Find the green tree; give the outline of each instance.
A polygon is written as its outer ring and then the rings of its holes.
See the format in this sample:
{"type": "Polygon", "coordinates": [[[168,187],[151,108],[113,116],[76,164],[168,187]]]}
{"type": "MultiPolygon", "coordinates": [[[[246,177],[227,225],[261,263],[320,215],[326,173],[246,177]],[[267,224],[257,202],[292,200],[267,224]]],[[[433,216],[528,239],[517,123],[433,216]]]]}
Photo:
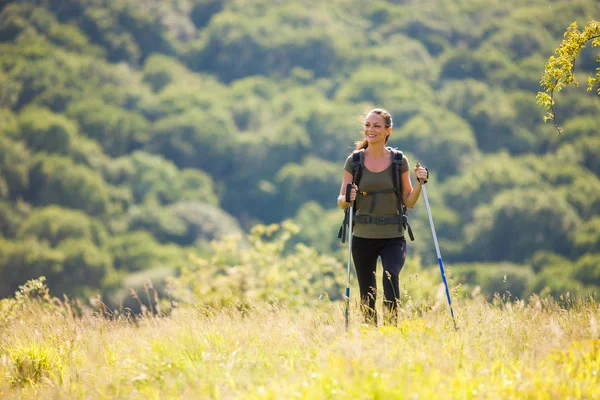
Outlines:
{"type": "Polygon", "coordinates": [[[600,243],[600,216],[597,215],[582,223],[581,227],[574,234],[574,242],[577,254],[582,255],[586,253],[593,253],[598,251],[598,243],[600,243]]]}
{"type": "Polygon", "coordinates": [[[302,204],[308,201],[315,201],[321,204],[335,204],[335,198],[341,181],[343,164],[329,162],[319,158],[309,156],[303,160],[302,164],[295,164],[289,163],[285,165],[280,169],[275,178],[275,182],[280,193],[279,199],[283,202],[284,206],[278,209],[282,214],[280,218],[288,215],[292,215],[302,204]]]}
{"type": "Polygon", "coordinates": [[[510,21],[499,26],[498,30],[490,35],[482,45],[492,48],[501,48],[506,49],[508,54],[513,61],[522,60],[533,54],[548,51],[548,43],[552,43],[553,37],[550,32],[540,27],[533,29],[528,25],[510,21]]]}
{"type": "Polygon", "coordinates": [[[17,204],[5,201],[0,201],[0,238],[13,239],[15,236],[26,214],[26,210],[24,210],[17,204]]]}
{"type": "MultiPolygon", "coordinates": [[[[374,0],[364,7],[354,0],[283,2],[267,0],[168,0],[163,2],[134,0],[22,0],[0,5],[0,234],[20,270],[9,270],[18,280],[41,272],[51,275],[54,285],[63,285],[61,275],[74,270],[76,264],[89,265],[94,282],[73,283],[73,291],[85,296],[102,287],[105,297],[149,277],[162,278],[183,262],[182,251],[212,251],[208,243],[257,224],[295,218],[304,231],[285,245],[286,252],[301,242],[340,256],[336,235],[342,215],[335,205],[344,160],[362,134],[359,116],[377,105],[387,108],[394,116],[394,133],[389,144],[404,151],[413,166],[418,161],[430,168],[432,185],[427,188],[442,251],[454,261],[479,260],[514,262],[527,286],[550,290],[592,287],[559,270],[553,257],[531,257],[540,251],[551,252],[574,265],[580,257],[597,251],[595,218],[600,206],[598,113],[597,32],[572,30],[556,57],[574,50],[588,33],[587,51],[579,51],[577,71],[591,75],[592,90],[586,95],[562,81],[561,123],[570,139],[553,134],[552,124],[544,124],[532,93],[539,90],[540,69],[570,21],[589,21],[598,16],[598,4],[592,0],[520,1],[515,0],[418,2],[374,0]],[[112,248],[89,237],[89,220],[98,222],[119,238],[112,248]],[[564,287],[548,286],[553,273],[566,282],[564,287]],[[119,270],[105,269],[117,252],[119,270]],[[109,260],[89,260],[99,251],[111,256],[109,260]],[[527,263],[541,275],[531,283],[527,263]],[[502,253],[505,238],[519,238],[502,253]],[[145,234],[147,239],[128,239],[133,234],[145,234]],[[32,247],[32,256],[25,253],[24,241],[32,247]],[[549,197],[547,201],[533,195],[534,190],[549,197]]],[[[418,205],[409,215],[417,240],[409,246],[424,264],[436,263],[425,208],[418,205]]],[[[216,268],[227,280],[241,276],[216,268]]],[[[502,274],[489,277],[502,286],[502,274]]],[[[314,260],[306,251],[298,259],[314,260]]],[[[217,270],[206,268],[208,278],[217,270]]]]}
{"type": "Polygon", "coordinates": [[[269,123],[273,117],[272,111],[270,110],[271,100],[283,89],[282,84],[268,77],[260,76],[249,76],[237,80],[231,83],[229,91],[230,107],[233,119],[238,129],[242,132],[256,133],[260,131],[262,126],[269,123]]]}
{"type": "Polygon", "coordinates": [[[99,249],[92,243],[84,239],[68,239],[60,243],[57,248],[53,248],[32,238],[19,241],[8,241],[0,239],[0,291],[0,297],[8,297],[21,285],[25,282],[36,277],[45,276],[52,293],[59,297],[65,294],[72,296],[90,295],[92,291],[99,291],[107,274],[112,270],[111,257],[104,251],[99,249]]]}
{"type": "MultiPolygon", "coordinates": [[[[17,41],[20,35],[27,31],[32,31],[47,38],[52,43],[74,52],[89,54],[100,56],[104,54],[100,47],[92,45],[87,38],[79,28],[72,24],[62,24],[49,9],[38,7],[32,2],[21,2],[17,3],[8,4],[1,10],[0,17],[0,40],[5,41],[17,41]]],[[[63,4],[57,5],[56,9],[65,8],[73,8],[74,4],[63,4]]]]}
{"type": "Polygon", "coordinates": [[[569,255],[573,246],[570,236],[581,224],[581,220],[572,206],[568,204],[564,197],[556,193],[550,196],[542,191],[534,189],[514,189],[502,192],[494,198],[491,204],[478,206],[475,211],[473,222],[465,227],[466,237],[466,244],[462,257],[470,260],[485,261],[494,261],[509,260],[515,262],[523,262],[528,259],[532,251],[543,250],[551,250],[559,254],[569,255]]]}
{"type": "Polygon", "coordinates": [[[223,9],[224,5],[222,1],[216,0],[195,0],[192,8],[190,12],[190,16],[196,28],[203,28],[209,23],[213,16],[219,13],[223,9]]]}
{"type": "Polygon", "coordinates": [[[21,112],[19,119],[19,131],[18,135],[27,145],[33,151],[44,151],[50,153],[56,153],[62,155],[68,155],[71,151],[74,140],[78,133],[78,125],[63,115],[54,113],[47,109],[35,107],[28,107],[21,112]]]}
{"type": "Polygon", "coordinates": [[[400,73],[389,67],[367,63],[358,67],[346,81],[340,86],[335,95],[335,100],[353,103],[364,103],[374,105],[381,105],[390,111],[394,120],[394,126],[398,129],[404,122],[417,114],[421,109],[434,102],[435,95],[431,87],[422,81],[409,78],[406,74],[400,73]]]}
{"type": "Polygon", "coordinates": [[[82,80],[78,70],[80,58],[48,43],[47,39],[26,30],[27,35],[22,42],[14,45],[14,52],[11,57],[8,72],[10,78],[21,83],[21,89],[18,100],[13,109],[20,109],[27,105],[37,104],[55,111],[62,111],[67,103],[80,96],[83,88],[90,83],[82,80]],[[31,52],[24,54],[17,49],[28,48],[31,52]]]}
{"type": "Polygon", "coordinates": [[[211,177],[202,171],[194,169],[178,170],[174,163],[165,159],[161,156],[140,151],[136,151],[128,156],[116,159],[106,166],[105,175],[107,181],[114,185],[131,190],[134,204],[144,203],[164,205],[173,203],[180,200],[195,199],[201,199],[206,202],[214,205],[218,204],[218,198],[215,192],[215,186],[211,177]]]}
{"type": "Polygon", "coordinates": [[[138,114],[113,105],[109,105],[99,100],[91,100],[87,101],[81,101],[71,105],[66,113],[79,123],[81,133],[95,140],[102,145],[106,154],[112,157],[117,157],[131,152],[141,147],[146,141],[146,136],[149,129],[149,125],[145,118],[138,114]]]}
{"type": "Polygon", "coordinates": [[[317,106],[309,112],[305,125],[311,143],[320,143],[320,146],[314,146],[310,152],[314,156],[337,163],[340,171],[342,170],[344,160],[354,148],[354,142],[361,139],[362,135],[362,123],[359,118],[356,107],[343,102],[335,105],[327,100],[321,103],[317,103],[317,106]]]}
{"type": "Polygon", "coordinates": [[[478,149],[488,152],[497,152],[503,148],[513,153],[521,153],[530,151],[531,147],[530,138],[527,134],[522,134],[523,126],[517,118],[518,112],[508,92],[500,87],[492,87],[485,83],[469,79],[447,81],[440,93],[440,99],[444,106],[462,117],[471,125],[477,140],[478,149]]]}
{"type": "Polygon", "coordinates": [[[519,264],[505,263],[491,264],[493,263],[460,263],[452,265],[452,272],[453,276],[457,276],[460,283],[472,286],[480,286],[482,291],[490,298],[496,293],[503,295],[509,293],[517,298],[525,299],[530,293],[529,290],[535,279],[535,275],[531,269],[519,264]]]}
{"type": "MultiPolygon", "coordinates": [[[[213,77],[207,74],[198,72],[186,74],[177,75],[177,80],[165,86],[157,95],[160,106],[164,113],[164,117],[172,117],[185,116],[189,118],[196,114],[202,115],[214,113],[221,119],[227,121],[231,119],[228,111],[231,105],[227,100],[227,88],[213,77]]],[[[229,128],[234,126],[232,122],[231,124],[229,128]]]]}
{"type": "Polygon", "coordinates": [[[12,109],[17,104],[22,85],[19,81],[13,79],[8,76],[0,70],[0,108],[12,109]]]}
{"type": "Polygon", "coordinates": [[[149,205],[150,206],[132,207],[128,213],[128,231],[143,231],[151,233],[155,239],[162,243],[169,242],[173,242],[183,244],[192,244],[195,238],[187,237],[188,231],[187,226],[181,219],[177,217],[173,211],[167,208],[149,205]]]}
{"type": "Polygon", "coordinates": [[[81,238],[71,238],[61,241],[56,249],[62,253],[64,257],[61,270],[52,275],[47,276],[49,286],[56,295],[60,295],[64,293],[73,296],[90,296],[101,292],[106,279],[112,272],[112,259],[111,255],[107,253],[105,249],[98,248],[95,244],[88,240],[81,238]]]}
{"type": "Polygon", "coordinates": [[[576,294],[583,296],[589,295],[589,290],[586,290],[586,286],[573,277],[573,271],[571,263],[566,265],[552,265],[548,266],[535,277],[530,287],[530,292],[539,294],[543,296],[548,295],[553,296],[557,298],[567,293],[576,294]]]}
{"type": "Polygon", "coordinates": [[[343,211],[337,208],[325,209],[318,203],[314,201],[307,201],[299,207],[293,221],[299,228],[298,234],[291,239],[292,243],[302,242],[322,253],[327,254],[338,249],[340,245],[340,240],[338,237],[338,231],[343,219],[343,211]]]}
{"type": "Polygon", "coordinates": [[[146,59],[143,68],[144,81],[149,83],[154,92],[160,92],[167,86],[181,79],[185,76],[193,79],[194,75],[188,69],[175,58],[166,56],[161,54],[153,54],[146,59]]]}
{"type": "Polygon", "coordinates": [[[479,152],[473,131],[466,121],[453,113],[426,108],[406,122],[402,127],[395,132],[390,140],[391,144],[397,143],[399,148],[408,150],[418,158],[411,160],[413,166],[417,162],[427,166],[442,180],[457,173],[463,166],[469,164],[478,157],[479,152]]]}
{"type": "Polygon", "coordinates": [[[102,224],[81,211],[67,209],[57,206],[51,206],[36,208],[23,220],[19,227],[17,235],[21,240],[28,237],[34,237],[40,242],[46,242],[52,247],[56,247],[63,241],[67,239],[82,239],[88,241],[96,246],[100,248],[105,245],[108,237],[108,233],[102,224]]]}
{"type": "Polygon", "coordinates": [[[582,283],[586,285],[591,285],[600,286],[600,253],[592,253],[586,254],[579,258],[576,262],[574,266],[573,277],[582,283]]]}
{"type": "Polygon", "coordinates": [[[348,39],[335,34],[334,30],[327,24],[313,17],[305,7],[291,4],[276,8],[268,7],[265,15],[258,19],[250,17],[247,13],[235,13],[225,10],[214,16],[205,30],[206,36],[194,45],[186,56],[186,63],[194,70],[207,70],[218,75],[223,81],[228,82],[250,75],[262,75],[277,74],[281,76],[287,76],[293,68],[298,67],[313,71],[316,76],[327,76],[347,64],[352,44],[348,39]],[[280,29],[283,25],[287,29],[280,29]]]}
{"type": "Polygon", "coordinates": [[[487,156],[477,163],[475,168],[467,166],[461,174],[450,178],[443,182],[443,196],[449,208],[458,212],[461,216],[460,220],[464,222],[471,220],[475,208],[480,205],[490,203],[495,196],[506,190],[516,188],[527,188],[533,185],[540,185],[540,175],[530,168],[522,168],[518,159],[513,158],[506,152],[487,156]]]}
{"type": "Polygon", "coordinates": [[[197,169],[191,168],[180,170],[177,181],[177,190],[180,194],[179,199],[184,201],[191,200],[201,200],[206,203],[217,206],[219,202],[218,188],[213,179],[206,173],[197,169]]]}
{"type": "Polygon", "coordinates": [[[547,268],[556,267],[566,269],[570,269],[572,262],[568,258],[548,250],[542,250],[534,253],[528,262],[532,269],[536,274],[543,270],[547,268]]]}
{"type": "Polygon", "coordinates": [[[112,236],[109,241],[108,246],[108,253],[112,256],[114,264],[114,268],[119,271],[132,272],[147,270],[157,267],[164,266],[175,267],[181,265],[183,258],[182,250],[179,246],[166,245],[162,245],[155,240],[148,232],[140,231],[138,232],[128,232],[112,236]]]}
{"type": "Polygon", "coordinates": [[[116,13],[111,8],[104,8],[88,7],[81,16],[80,23],[83,30],[92,42],[99,44],[107,50],[107,59],[112,62],[126,61],[136,65],[141,57],[141,51],[132,34],[119,26],[116,13]]]}
{"type": "Polygon", "coordinates": [[[441,78],[446,79],[473,79],[481,81],[485,81],[492,76],[493,72],[501,70],[506,70],[511,65],[511,61],[501,49],[488,48],[475,51],[465,48],[460,48],[454,51],[449,52],[443,57],[440,74],[441,78]]]}
{"type": "Polygon", "coordinates": [[[213,240],[218,240],[228,235],[241,235],[242,231],[237,220],[225,211],[217,207],[201,201],[182,201],[169,206],[169,210],[186,225],[186,235],[182,244],[191,244],[206,245],[213,240]]]}
{"type": "Polygon", "coordinates": [[[44,156],[42,152],[33,162],[29,175],[29,188],[26,199],[37,206],[55,204],[70,208],[82,210],[94,216],[102,216],[111,210],[109,187],[98,172],[82,165],[76,165],[69,159],[58,156],[44,156]]]}
{"type": "Polygon", "coordinates": [[[150,140],[147,147],[150,152],[160,154],[174,163],[180,168],[196,168],[209,171],[216,175],[221,175],[232,169],[231,160],[227,157],[230,153],[235,142],[234,129],[230,116],[212,115],[195,111],[190,111],[184,114],[170,116],[156,122],[153,127],[150,140]]]}
{"type": "Polygon", "coordinates": [[[578,214],[585,220],[600,215],[600,197],[596,194],[600,192],[600,180],[592,173],[588,173],[587,176],[581,176],[575,179],[572,184],[561,187],[557,192],[564,192],[564,195],[568,202],[576,209],[578,214]]]}
{"type": "Polygon", "coordinates": [[[29,170],[31,161],[31,157],[30,153],[23,143],[18,141],[13,141],[7,138],[2,137],[0,141],[0,199],[8,199],[13,201],[23,196],[29,184],[29,170]]]}
{"type": "Polygon", "coordinates": [[[70,154],[71,158],[76,164],[80,164],[98,170],[105,170],[108,165],[112,163],[112,159],[105,153],[99,143],[82,135],[78,135],[74,139],[70,154]]]}
{"type": "Polygon", "coordinates": [[[7,108],[0,107],[0,138],[9,137],[13,138],[17,131],[17,117],[15,113],[11,110],[7,108]]]}
{"type": "Polygon", "coordinates": [[[7,297],[12,295],[18,288],[18,286],[23,284],[30,279],[36,279],[42,276],[46,276],[49,282],[55,283],[56,279],[49,279],[56,277],[58,272],[62,270],[62,264],[64,261],[64,254],[58,250],[50,248],[48,245],[40,243],[36,240],[32,238],[21,241],[8,241],[0,238],[0,278],[0,297],[7,297]]]}
{"type": "MultiPolygon", "coordinates": [[[[584,140],[587,138],[595,137],[597,133],[597,127],[600,126],[600,116],[597,115],[597,112],[591,110],[590,107],[592,104],[597,107],[597,102],[592,101],[585,101],[589,106],[583,105],[582,101],[578,101],[565,107],[561,107],[563,111],[575,114],[579,113],[578,117],[570,118],[565,118],[563,121],[563,129],[569,132],[569,138],[572,142],[576,142],[581,139],[584,140]],[[575,109],[579,106],[579,110],[575,109]]],[[[585,99],[588,100],[594,100],[592,99],[585,99]]]]}

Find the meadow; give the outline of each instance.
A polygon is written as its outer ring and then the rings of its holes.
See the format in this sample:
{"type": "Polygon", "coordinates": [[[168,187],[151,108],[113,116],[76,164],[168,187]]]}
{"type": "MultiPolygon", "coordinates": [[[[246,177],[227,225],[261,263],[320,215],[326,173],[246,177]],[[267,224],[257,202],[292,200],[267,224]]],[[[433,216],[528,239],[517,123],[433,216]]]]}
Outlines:
{"type": "Polygon", "coordinates": [[[154,309],[139,315],[130,315],[78,307],[76,302],[51,299],[43,281],[37,280],[24,285],[14,298],[1,300],[0,316],[0,399],[174,399],[181,398],[228,399],[600,399],[600,308],[594,299],[565,296],[555,300],[534,295],[525,301],[498,295],[488,300],[476,291],[454,300],[458,330],[454,329],[445,299],[441,296],[427,300],[403,303],[398,326],[363,326],[355,301],[351,305],[350,331],[344,331],[343,302],[323,298],[318,306],[290,306],[272,301],[257,301],[241,307],[230,305],[219,307],[187,302],[160,314],[154,309]]]}
{"type": "Polygon", "coordinates": [[[598,291],[600,287],[600,118],[598,0],[434,0],[429,2],[373,0],[291,1],[253,0],[21,0],[0,2],[0,399],[600,399],[600,340],[598,291]],[[345,248],[335,235],[343,217],[336,203],[343,163],[362,131],[359,115],[375,106],[385,106],[395,117],[390,145],[431,169],[429,191],[449,278],[456,321],[451,318],[436,263],[425,208],[419,204],[410,218],[415,234],[401,277],[401,315],[397,326],[362,325],[353,275],[349,332],[344,329],[345,248]],[[577,58],[577,79],[590,85],[576,89],[570,62],[577,58]]]}

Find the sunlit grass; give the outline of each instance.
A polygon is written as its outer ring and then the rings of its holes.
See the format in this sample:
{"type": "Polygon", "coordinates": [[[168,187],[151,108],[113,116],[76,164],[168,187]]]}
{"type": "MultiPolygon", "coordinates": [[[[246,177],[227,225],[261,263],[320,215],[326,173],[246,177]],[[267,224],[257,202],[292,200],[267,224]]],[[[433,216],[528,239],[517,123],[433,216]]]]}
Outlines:
{"type": "Polygon", "coordinates": [[[289,307],[279,304],[256,303],[243,309],[232,307],[217,309],[199,305],[177,308],[168,318],[149,315],[137,318],[111,320],[92,315],[75,317],[61,306],[26,302],[18,314],[2,322],[0,342],[0,398],[72,399],[107,398],[307,399],[350,398],[354,399],[425,398],[457,399],[478,398],[505,399],[516,398],[535,399],[598,398],[600,391],[600,343],[598,325],[599,305],[591,300],[572,299],[566,308],[556,302],[533,297],[526,302],[497,298],[490,302],[478,297],[455,301],[459,330],[454,330],[447,308],[442,306],[404,308],[398,326],[363,326],[354,301],[349,332],[344,331],[342,303],[325,303],[321,308],[289,307]]]}

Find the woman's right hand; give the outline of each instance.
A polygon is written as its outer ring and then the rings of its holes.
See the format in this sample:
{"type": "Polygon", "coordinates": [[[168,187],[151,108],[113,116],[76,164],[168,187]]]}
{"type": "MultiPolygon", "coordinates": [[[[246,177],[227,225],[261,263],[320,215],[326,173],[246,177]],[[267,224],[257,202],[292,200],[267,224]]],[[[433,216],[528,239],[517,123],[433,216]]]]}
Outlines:
{"type": "Polygon", "coordinates": [[[352,184],[353,177],[351,173],[347,171],[344,171],[344,175],[343,179],[341,183],[340,191],[337,200],[339,208],[344,209],[348,207],[356,199],[358,188],[356,184],[352,184]],[[346,200],[347,188],[351,184],[350,196],[349,201],[346,200]]]}
{"type": "Polygon", "coordinates": [[[355,184],[353,184],[350,193],[350,202],[354,202],[355,201],[357,196],[358,186],[355,184]]]}

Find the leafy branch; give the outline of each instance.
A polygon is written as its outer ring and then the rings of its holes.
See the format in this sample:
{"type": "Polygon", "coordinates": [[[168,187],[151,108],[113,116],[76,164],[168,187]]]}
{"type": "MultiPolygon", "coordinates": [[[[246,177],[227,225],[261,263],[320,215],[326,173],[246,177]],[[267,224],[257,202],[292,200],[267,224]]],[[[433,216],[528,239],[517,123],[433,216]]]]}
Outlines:
{"type": "MultiPolygon", "coordinates": [[[[544,92],[538,92],[536,97],[538,105],[546,110],[546,114],[543,118],[545,122],[551,120],[559,134],[562,135],[562,128],[558,126],[555,107],[555,94],[561,91],[563,88],[572,84],[577,87],[579,85],[574,76],[575,68],[575,62],[580,52],[590,40],[592,43],[592,47],[600,46],[600,23],[594,20],[588,22],[583,31],[579,30],[576,22],[572,23],[567,29],[564,35],[564,39],[560,46],[555,50],[556,56],[551,56],[546,64],[544,74],[540,81],[540,85],[544,88],[544,92]]],[[[593,90],[595,84],[600,84],[600,68],[597,68],[595,77],[588,77],[588,91],[593,90]]],[[[596,92],[600,96],[600,86],[596,92]]],[[[600,63],[600,54],[596,60],[600,63]]]]}

